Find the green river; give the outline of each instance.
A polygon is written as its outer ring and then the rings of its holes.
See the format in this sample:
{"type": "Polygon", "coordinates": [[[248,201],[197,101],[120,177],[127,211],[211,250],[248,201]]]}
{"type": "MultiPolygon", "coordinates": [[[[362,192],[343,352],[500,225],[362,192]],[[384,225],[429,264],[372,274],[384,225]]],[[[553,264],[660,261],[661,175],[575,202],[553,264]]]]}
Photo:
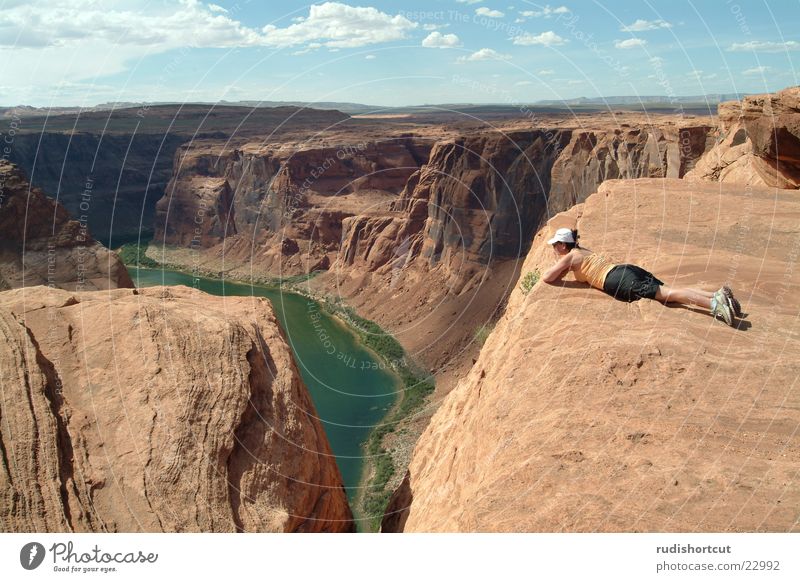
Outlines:
{"type": "Polygon", "coordinates": [[[304,381],[308,388],[340,469],[350,500],[354,500],[362,474],[364,453],[362,447],[374,426],[379,424],[395,401],[400,384],[396,375],[389,370],[381,358],[363,346],[356,335],[343,324],[323,311],[317,303],[301,295],[276,289],[215,279],[201,278],[182,272],[158,269],[137,269],[132,266],[129,270],[137,287],[164,285],[183,285],[197,288],[210,294],[222,296],[261,296],[270,299],[291,346],[304,381]]]}

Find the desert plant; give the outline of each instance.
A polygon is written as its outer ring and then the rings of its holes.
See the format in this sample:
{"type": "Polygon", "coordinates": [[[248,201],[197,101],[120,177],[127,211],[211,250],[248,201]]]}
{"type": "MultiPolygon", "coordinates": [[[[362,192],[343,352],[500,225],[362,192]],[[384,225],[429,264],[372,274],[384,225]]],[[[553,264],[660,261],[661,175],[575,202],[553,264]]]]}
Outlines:
{"type": "Polygon", "coordinates": [[[495,324],[491,323],[482,325],[475,330],[474,337],[475,341],[481,346],[483,346],[494,328],[495,324]]]}
{"type": "Polygon", "coordinates": [[[520,289],[522,290],[523,294],[527,295],[540,279],[540,274],[538,270],[534,270],[525,274],[521,280],[520,285],[520,289]]]}
{"type": "Polygon", "coordinates": [[[148,242],[136,243],[131,242],[123,245],[117,250],[117,254],[122,262],[127,266],[131,266],[149,268],[156,268],[160,266],[158,262],[150,258],[146,254],[148,242]]]}

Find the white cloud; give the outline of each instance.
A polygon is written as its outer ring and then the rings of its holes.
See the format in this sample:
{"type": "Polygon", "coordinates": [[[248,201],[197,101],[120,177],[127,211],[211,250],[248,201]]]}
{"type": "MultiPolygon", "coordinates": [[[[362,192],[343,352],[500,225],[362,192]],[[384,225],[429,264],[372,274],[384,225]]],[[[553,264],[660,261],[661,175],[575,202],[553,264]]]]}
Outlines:
{"type": "Polygon", "coordinates": [[[501,18],[505,16],[503,12],[496,10],[490,9],[486,7],[480,7],[475,10],[477,15],[482,16],[493,18],[501,18]]]}
{"type": "Polygon", "coordinates": [[[800,49],[800,42],[794,41],[777,42],[763,41],[750,41],[743,43],[733,43],[728,49],[728,51],[742,51],[765,52],[781,52],[789,50],[796,50],[800,49]]]}
{"type": "Polygon", "coordinates": [[[742,74],[747,75],[762,75],[770,71],[771,67],[767,66],[758,66],[753,68],[747,69],[742,72],[742,74]]]}
{"type": "Polygon", "coordinates": [[[650,21],[642,19],[638,19],[630,25],[624,25],[619,29],[624,32],[639,32],[660,29],[668,29],[672,27],[672,24],[662,19],[650,21]]]}
{"type": "Polygon", "coordinates": [[[525,46],[535,45],[552,46],[559,46],[569,42],[552,31],[547,31],[537,35],[527,33],[513,38],[513,44],[525,46]]]}
{"type": "Polygon", "coordinates": [[[262,29],[263,44],[280,47],[294,46],[316,41],[326,47],[339,48],[351,48],[403,39],[407,33],[419,25],[401,15],[391,16],[372,7],[355,7],[336,2],[328,2],[310,7],[308,17],[284,28],[268,25],[262,29]]]}
{"type": "Polygon", "coordinates": [[[377,58],[376,55],[370,54],[368,55],[366,55],[365,58],[367,60],[373,60],[377,58]]]}
{"type": "Polygon", "coordinates": [[[519,81],[515,83],[515,86],[522,86],[533,85],[533,82],[531,81],[526,80],[524,81],[519,81]]]}
{"type": "Polygon", "coordinates": [[[528,10],[520,11],[520,14],[525,17],[532,18],[542,17],[549,18],[555,15],[568,13],[571,11],[565,6],[553,7],[546,5],[540,10],[528,10]]]}
{"type": "Polygon", "coordinates": [[[459,3],[465,4],[469,4],[469,5],[478,3],[484,0],[455,0],[459,3]]]}
{"type": "Polygon", "coordinates": [[[623,40],[616,40],[614,43],[615,48],[620,49],[628,49],[640,47],[644,47],[647,43],[644,39],[634,38],[623,40]]]}
{"type": "Polygon", "coordinates": [[[0,48],[3,52],[3,79],[14,79],[20,90],[4,94],[4,100],[9,102],[29,100],[27,86],[37,86],[41,88],[35,96],[38,103],[57,93],[52,89],[63,83],[101,78],[130,70],[147,57],[168,52],[167,63],[151,72],[156,78],[154,93],[164,94],[173,73],[182,69],[195,48],[288,47],[299,52],[323,48],[331,49],[363,46],[401,39],[418,28],[417,24],[399,15],[391,15],[372,8],[353,7],[339,2],[328,2],[310,7],[299,21],[259,28],[239,22],[233,9],[226,14],[199,0],[118,0],[104,4],[93,0],[41,0],[37,2],[16,1],[4,4],[0,14],[0,48]]]}
{"type": "Polygon", "coordinates": [[[72,47],[93,42],[124,46],[146,47],[160,52],[184,46],[218,48],[257,46],[289,47],[317,42],[326,47],[347,48],[403,39],[417,24],[400,15],[391,16],[371,7],[354,7],[338,2],[328,2],[310,7],[308,16],[295,18],[294,23],[283,28],[271,24],[259,29],[246,26],[231,17],[229,13],[215,4],[204,5],[196,0],[169,0],[144,6],[134,0],[126,0],[107,7],[88,1],[51,0],[37,3],[21,3],[0,12],[0,46],[17,49],[25,47],[72,47]]]}
{"type": "Polygon", "coordinates": [[[538,75],[543,76],[553,75],[556,72],[553,70],[549,69],[546,69],[538,71],[538,75]]]}
{"type": "Polygon", "coordinates": [[[463,45],[457,35],[453,34],[446,34],[444,35],[437,31],[435,31],[428,35],[422,42],[422,46],[428,48],[454,48],[463,45]]]}
{"type": "Polygon", "coordinates": [[[508,60],[512,58],[511,55],[503,54],[489,48],[483,48],[467,56],[461,57],[456,62],[462,63],[474,61],[497,60],[508,60]]]}
{"type": "Polygon", "coordinates": [[[19,4],[0,12],[0,44],[5,47],[14,48],[51,46],[69,48],[88,43],[108,43],[116,46],[161,47],[168,49],[186,45],[216,47],[244,46],[257,44],[261,36],[257,30],[242,25],[225,14],[190,0],[165,2],[146,8],[130,0],[114,4],[114,8],[102,7],[92,2],[71,2],[67,0],[50,0],[46,2],[19,4]]]}

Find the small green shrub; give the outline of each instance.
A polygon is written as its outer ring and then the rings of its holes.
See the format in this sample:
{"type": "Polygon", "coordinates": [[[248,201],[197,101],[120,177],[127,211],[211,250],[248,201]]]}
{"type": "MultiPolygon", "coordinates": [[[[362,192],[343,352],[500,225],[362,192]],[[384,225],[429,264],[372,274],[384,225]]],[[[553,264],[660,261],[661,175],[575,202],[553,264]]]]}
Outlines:
{"type": "Polygon", "coordinates": [[[124,245],[117,250],[117,254],[122,262],[128,266],[132,266],[148,268],[156,268],[160,266],[158,262],[145,255],[149,243],[145,242],[140,244],[134,243],[128,243],[124,245]]]}
{"type": "Polygon", "coordinates": [[[492,323],[490,324],[484,324],[477,328],[474,334],[474,339],[480,346],[484,345],[496,324],[492,323]]]}
{"type": "Polygon", "coordinates": [[[523,294],[527,295],[540,279],[540,274],[538,270],[534,270],[534,271],[526,273],[521,280],[520,285],[520,289],[522,290],[523,294]]]}

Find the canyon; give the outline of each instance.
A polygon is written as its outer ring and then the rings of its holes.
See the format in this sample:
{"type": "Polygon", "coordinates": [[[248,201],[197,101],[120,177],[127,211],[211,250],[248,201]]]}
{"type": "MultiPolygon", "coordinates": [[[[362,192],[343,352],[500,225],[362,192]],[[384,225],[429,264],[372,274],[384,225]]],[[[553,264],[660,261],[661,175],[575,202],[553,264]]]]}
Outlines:
{"type": "MultiPolygon", "coordinates": [[[[317,274],[308,283],[308,292],[339,297],[395,334],[407,349],[428,368],[438,370],[462,361],[477,326],[494,318],[507,297],[534,232],[549,216],[584,200],[606,178],[683,177],[713,144],[711,120],[664,115],[647,117],[628,113],[621,125],[618,115],[589,115],[569,120],[554,116],[542,120],[550,129],[530,129],[530,123],[513,118],[494,131],[455,124],[441,126],[411,121],[385,126],[377,142],[357,123],[339,126],[319,144],[295,141],[247,143],[233,149],[224,143],[188,144],[179,150],[166,195],[156,205],[155,236],[147,254],[158,262],[235,278],[262,280],[317,274]]],[[[451,382],[444,373],[443,386],[451,382]]]]}
{"type": "MultiPolygon", "coordinates": [[[[164,265],[234,280],[275,283],[352,308],[398,339],[409,359],[436,378],[435,392],[381,439],[396,472],[386,489],[396,489],[382,524],[385,531],[785,531],[798,522],[792,468],[798,462],[796,399],[791,390],[800,352],[792,322],[800,306],[792,294],[797,253],[799,88],[720,104],[718,117],[622,111],[530,115],[526,112],[486,122],[418,114],[383,118],[297,110],[260,112],[262,121],[239,132],[224,113],[210,125],[208,109],[181,118],[181,132],[157,146],[158,136],[172,133],[156,125],[148,141],[134,142],[123,128],[136,120],[135,112],[119,113],[114,123],[143,162],[125,190],[124,234],[153,230],[146,256],[164,265]],[[552,259],[543,241],[559,226],[578,226],[584,244],[649,268],[666,280],[708,288],[732,281],[748,315],[734,331],[698,312],[642,301],[628,306],[577,284],[520,286],[520,277],[546,269],[552,259]],[[141,169],[151,165],[152,188],[141,169]]],[[[289,453],[254,441],[265,464],[273,453],[296,469],[308,470],[325,495],[274,484],[251,466],[240,471],[265,514],[215,497],[226,517],[165,521],[164,529],[204,530],[335,531],[351,529],[352,521],[321,428],[310,421],[292,420],[320,454],[291,462],[289,453]],[[292,520],[288,499],[305,518],[292,520]]],[[[217,335],[229,319],[242,346],[267,333],[302,409],[308,411],[285,345],[263,305],[268,331],[246,324],[253,304],[237,298],[234,309],[214,298],[216,312],[201,324],[217,335]]],[[[139,326],[138,302],[147,299],[193,326],[186,310],[199,309],[200,297],[187,290],[112,291],[116,310],[139,326]]],[[[176,339],[198,351],[180,355],[179,373],[195,379],[205,351],[187,335],[176,339]]],[[[68,300],[49,291],[56,313],[103,304],[87,295],[68,300]]],[[[67,484],[60,504],[83,512],[92,496],[67,484]]],[[[47,180],[74,202],[81,169],[63,185],[51,165],[47,180]]],[[[9,326],[27,313],[18,290],[0,296],[10,303],[9,326]]],[[[95,215],[99,232],[117,232],[116,215],[105,210],[95,215]]],[[[224,432],[239,429],[202,402],[197,405],[224,432]]],[[[242,379],[249,375],[238,343],[229,372],[242,379]]],[[[146,368],[135,382],[163,382],[163,374],[146,368]]],[[[136,527],[129,517],[113,514],[107,519],[121,529],[136,527]]],[[[154,529],[163,511],[137,507],[154,529]]],[[[152,339],[168,331],[150,323],[152,339]]],[[[227,451],[228,444],[208,443],[211,451],[227,451]]],[[[58,351],[49,362],[75,357],[58,351]]],[[[10,351],[22,353],[31,347],[24,342],[10,351]]],[[[126,177],[125,161],[112,173],[126,177]]],[[[158,354],[156,338],[147,349],[158,354]]],[[[134,479],[147,482],[136,467],[134,479]]]]}

